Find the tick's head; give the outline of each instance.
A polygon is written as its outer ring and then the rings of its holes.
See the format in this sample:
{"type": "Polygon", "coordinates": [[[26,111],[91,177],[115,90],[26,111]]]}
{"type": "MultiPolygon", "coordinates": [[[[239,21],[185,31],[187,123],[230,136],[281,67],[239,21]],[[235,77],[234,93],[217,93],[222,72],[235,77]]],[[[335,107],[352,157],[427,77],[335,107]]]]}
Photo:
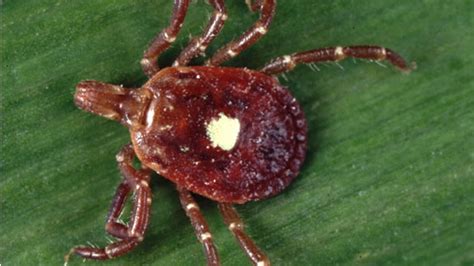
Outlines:
{"type": "Polygon", "coordinates": [[[128,89],[121,86],[104,83],[96,81],[89,80],[80,82],[76,87],[76,91],[74,97],[75,104],[81,109],[104,117],[110,119],[118,121],[128,127],[136,127],[141,124],[144,112],[149,103],[149,99],[147,91],[143,89],[128,89]]]}

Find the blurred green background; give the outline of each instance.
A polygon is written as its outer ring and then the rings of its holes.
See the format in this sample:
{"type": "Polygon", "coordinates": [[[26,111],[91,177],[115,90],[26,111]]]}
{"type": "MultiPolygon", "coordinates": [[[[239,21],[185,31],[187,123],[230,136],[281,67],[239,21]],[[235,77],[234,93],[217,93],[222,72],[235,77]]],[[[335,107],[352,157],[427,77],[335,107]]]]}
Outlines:
{"type": "MultiPolygon", "coordinates": [[[[357,44],[378,44],[397,50],[410,61],[416,61],[418,68],[409,75],[365,61],[351,59],[341,62],[343,70],[334,64],[319,64],[320,72],[301,65],[279,81],[288,87],[304,107],[310,127],[308,156],[300,175],[288,189],[274,198],[237,207],[247,224],[247,231],[277,265],[474,265],[474,179],[474,0],[364,1],[281,0],[269,32],[260,42],[226,65],[257,68],[275,56],[326,46],[357,44]]],[[[120,179],[114,155],[129,139],[126,129],[115,123],[76,109],[72,100],[75,83],[89,78],[137,88],[147,80],[138,66],[142,53],[153,36],[168,23],[172,7],[172,0],[116,0],[84,1],[45,0],[25,1],[2,0],[1,4],[1,52],[0,253],[0,265],[60,265],[71,246],[91,242],[98,245],[106,244],[104,221],[114,190],[120,179]]],[[[188,220],[180,206],[172,184],[155,174],[153,181],[154,201],[150,226],[143,243],[127,255],[111,261],[83,263],[74,256],[69,265],[204,265],[205,259],[188,220]]],[[[199,197],[199,201],[213,232],[223,265],[250,265],[219,216],[215,203],[199,197]]],[[[170,64],[187,42],[189,35],[199,34],[212,10],[203,0],[192,2],[182,31],[175,45],[160,58],[161,66],[170,64]]],[[[209,54],[245,30],[259,16],[249,12],[243,1],[227,1],[229,17],[223,32],[210,47],[209,54]]]]}

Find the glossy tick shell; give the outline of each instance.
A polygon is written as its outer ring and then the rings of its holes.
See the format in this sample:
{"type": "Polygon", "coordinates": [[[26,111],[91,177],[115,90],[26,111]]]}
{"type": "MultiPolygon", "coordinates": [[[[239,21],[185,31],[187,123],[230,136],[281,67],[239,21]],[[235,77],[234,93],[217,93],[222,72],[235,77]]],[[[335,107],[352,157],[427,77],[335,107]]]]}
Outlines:
{"type": "Polygon", "coordinates": [[[276,79],[256,71],[238,68],[206,67],[166,67],[145,84],[142,89],[151,92],[151,99],[147,110],[142,118],[144,126],[131,129],[132,142],[136,153],[141,162],[165,177],[193,192],[220,202],[244,203],[250,200],[260,200],[279,193],[286,187],[298,173],[305,156],[307,127],[304,115],[298,103],[276,79]],[[232,149],[228,150],[213,146],[206,130],[211,120],[217,118],[220,114],[238,120],[241,124],[236,142],[232,149]]]}

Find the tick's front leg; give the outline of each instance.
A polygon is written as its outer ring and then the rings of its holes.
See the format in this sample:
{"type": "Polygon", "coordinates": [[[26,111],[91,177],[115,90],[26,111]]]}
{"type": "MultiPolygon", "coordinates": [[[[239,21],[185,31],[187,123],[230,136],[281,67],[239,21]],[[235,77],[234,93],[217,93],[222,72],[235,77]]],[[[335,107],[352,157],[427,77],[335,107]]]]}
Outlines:
{"type": "Polygon", "coordinates": [[[151,191],[149,187],[150,173],[149,169],[135,169],[132,165],[134,154],[131,145],[125,145],[117,156],[118,165],[124,179],[117,189],[107,218],[106,229],[111,235],[121,239],[103,248],[80,246],[75,247],[64,257],[66,265],[71,254],[75,254],[88,259],[105,260],[113,258],[124,254],[131,250],[141,242],[148,223],[151,201],[151,191]],[[133,205],[131,218],[128,226],[118,221],[128,195],[132,190],[136,193],[133,201],[133,205]]]}
{"type": "Polygon", "coordinates": [[[152,76],[158,72],[159,68],[157,64],[157,60],[158,56],[170,46],[176,39],[177,34],[181,30],[187,11],[189,4],[189,0],[174,0],[173,14],[171,18],[170,25],[161,31],[153,40],[148,48],[145,52],[141,63],[143,70],[148,77],[152,76]]]}
{"type": "Polygon", "coordinates": [[[224,2],[223,0],[209,0],[209,4],[213,7],[214,11],[212,16],[209,22],[202,35],[198,37],[192,39],[186,48],[182,50],[180,54],[173,64],[173,66],[182,66],[187,65],[190,61],[192,59],[200,54],[204,54],[205,51],[209,45],[217,36],[221,31],[227,18],[224,2]]]}
{"type": "Polygon", "coordinates": [[[408,66],[405,60],[397,53],[390,49],[379,46],[369,45],[359,45],[357,46],[348,46],[344,47],[340,46],[323,48],[296,53],[275,58],[267,64],[260,70],[266,74],[271,75],[275,75],[290,71],[299,64],[306,64],[322,62],[336,62],[348,58],[358,58],[379,61],[386,60],[393,65],[402,71],[409,72],[413,67],[408,66]]]}
{"type": "Polygon", "coordinates": [[[260,10],[260,17],[256,23],[251,27],[243,34],[239,37],[218,50],[206,63],[206,65],[213,66],[218,66],[236,56],[259,40],[262,36],[266,34],[274,16],[276,7],[276,0],[258,0],[252,4],[252,3],[248,1],[247,2],[251,10],[260,10]]]}

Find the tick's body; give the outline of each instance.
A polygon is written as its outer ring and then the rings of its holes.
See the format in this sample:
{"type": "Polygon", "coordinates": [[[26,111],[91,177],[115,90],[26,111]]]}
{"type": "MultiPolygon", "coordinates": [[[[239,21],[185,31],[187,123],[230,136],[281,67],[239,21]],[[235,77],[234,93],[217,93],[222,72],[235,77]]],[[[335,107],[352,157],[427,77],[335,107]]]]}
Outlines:
{"type": "Polygon", "coordinates": [[[132,142],[137,155],[141,162],[163,176],[193,192],[200,194],[218,202],[239,203],[262,199],[276,194],[283,190],[297,174],[304,158],[306,147],[306,122],[297,101],[275,79],[258,72],[245,69],[208,67],[181,67],[163,69],[142,87],[152,94],[143,127],[131,130],[132,142]],[[210,136],[212,121],[221,121],[226,118],[231,119],[236,123],[235,127],[227,123],[216,124],[214,130],[222,136],[210,136]]]}
{"type": "Polygon", "coordinates": [[[85,110],[120,122],[130,129],[132,145],[126,145],[116,157],[124,179],[117,189],[106,223],[106,231],[119,240],[104,248],[88,247],[75,247],[70,251],[86,258],[97,259],[108,259],[122,255],[132,249],[142,241],[148,222],[150,206],[152,200],[149,186],[151,169],[175,183],[184,209],[190,218],[198,239],[203,244],[209,265],[219,265],[219,259],[207,225],[189,191],[217,201],[225,222],[253,263],[260,266],[269,265],[269,260],[244,232],[243,224],[231,203],[244,203],[251,200],[259,200],[278,194],[297,176],[305,156],[307,135],[306,121],[298,103],[273,75],[293,69],[297,64],[341,60],[347,57],[364,58],[374,60],[387,60],[402,70],[408,70],[404,60],[391,50],[376,46],[357,46],[324,48],[280,57],[273,60],[259,71],[242,68],[225,68],[218,65],[236,55],[259,39],[267,30],[275,11],[275,1],[269,0],[247,1],[252,10],[261,12],[261,17],[245,34],[221,49],[203,66],[185,67],[190,60],[204,50],[221,29],[227,16],[222,0],[210,0],[215,11],[203,35],[191,41],[171,67],[160,70],[156,65],[156,59],[174,40],[182,24],[189,0],[175,0],[175,8],[170,26],[164,29],[153,41],[141,62],[145,72],[151,79],[140,88],[133,90],[110,84],[94,81],[84,81],[78,84],[75,96],[76,105],[85,110]],[[118,221],[126,199],[132,191],[135,195],[131,219],[127,225],[118,221]],[[135,155],[142,163],[142,169],[134,169],[132,162],[135,155]]]}

